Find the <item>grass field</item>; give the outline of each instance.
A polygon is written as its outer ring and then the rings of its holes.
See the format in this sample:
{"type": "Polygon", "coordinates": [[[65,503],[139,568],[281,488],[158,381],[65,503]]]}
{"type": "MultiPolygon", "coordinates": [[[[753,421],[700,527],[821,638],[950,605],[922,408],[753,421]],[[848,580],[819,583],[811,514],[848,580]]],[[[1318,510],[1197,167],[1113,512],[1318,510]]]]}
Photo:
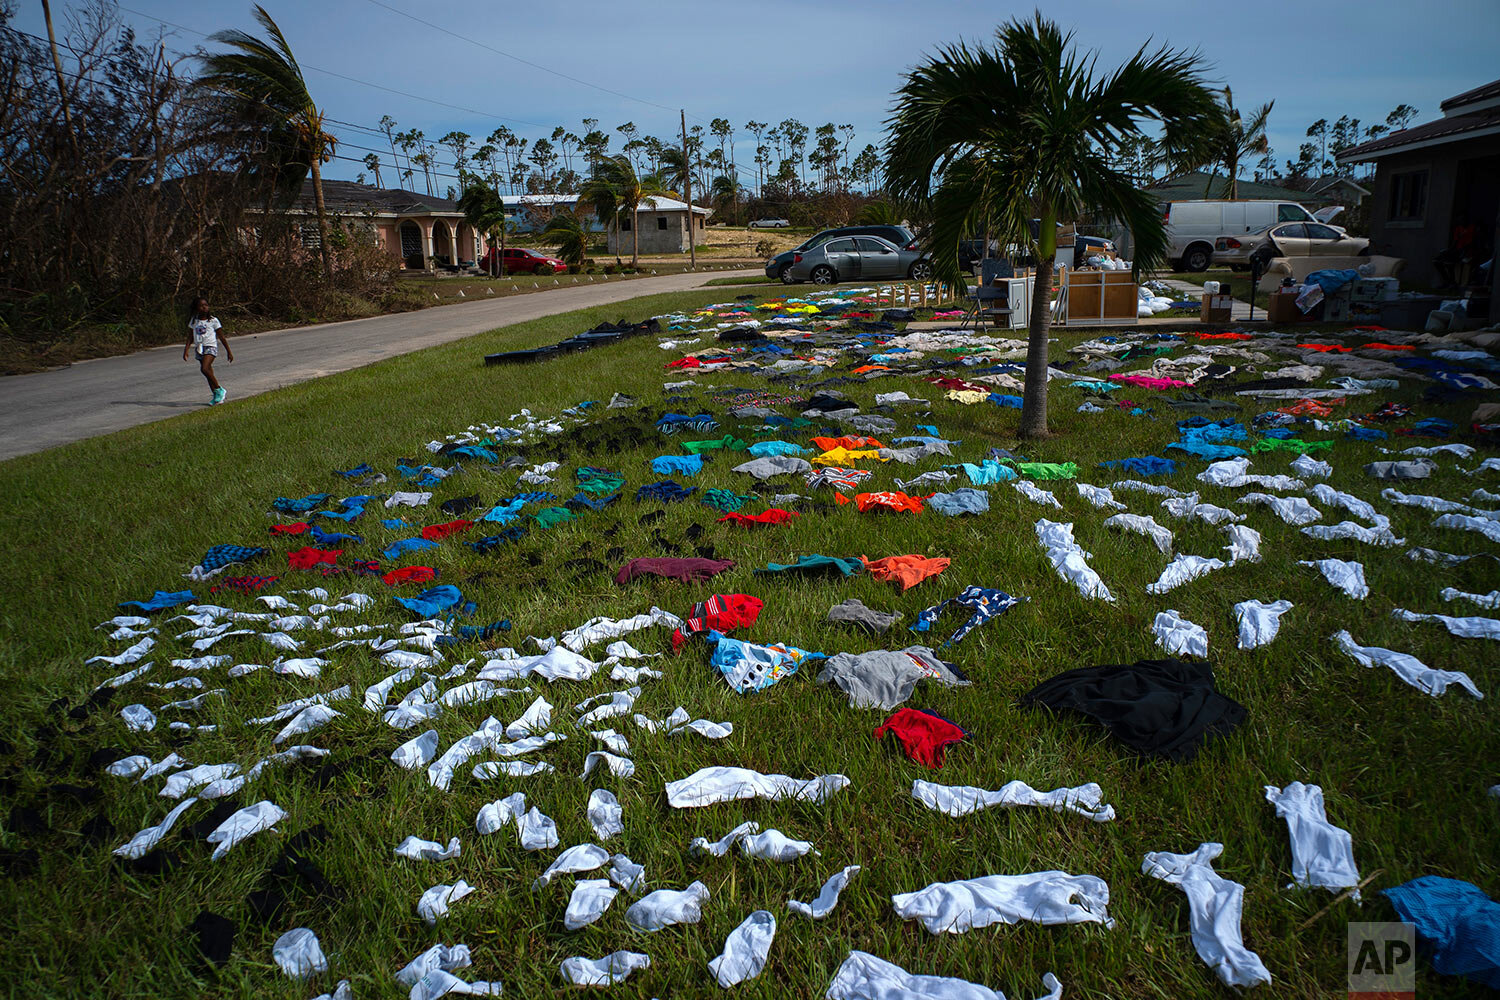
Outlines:
{"type": "MultiPolygon", "coordinates": [[[[525,488],[573,494],[573,468],[593,463],[627,478],[621,502],[482,556],[449,539],[427,562],[479,606],[469,622],[513,621],[508,638],[449,648],[450,665],[489,647],[557,634],[594,616],[627,617],[657,606],[680,615],[713,593],[748,592],[766,601],[759,622],[739,637],[829,653],[941,643],[963,617],[951,612],[925,637],[903,631],[921,609],[976,583],[1030,599],[940,653],[970,674],[971,688],[919,687],[909,706],[933,709],[971,732],[934,774],[870,737],[886,713],[853,709],[837,689],[816,684],[817,663],[757,696],[734,695],[709,667],[701,645],[658,662],[666,677],[644,683],[634,710],[659,719],[676,707],[735,728],[724,741],[650,735],[619,717],[637,767],[634,778],[576,778],[595,740],[571,724],[573,704],[622,684],[531,681],[568,739],[541,752],[557,774],[479,783],[464,766],[446,794],[387,758],[424,727],[398,732],[361,707],[361,690],[391,672],[360,646],[334,651],[320,679],[205,671],[204,681],[228,694],[199,713],[157,709],[182,694],[130,684],[81,719],[66,714],[117,668],[83,662],[125,648],[94,629],[122,601],[192,586],[180,576],[215,542],[271,546],[273,554],[246,572],[284,573],[275,593],[315,586],[370,593],[377,603],[334,624],[409,620],[379,579],[287,571],[267,513],[273,497],[364,492],[331,472],[367,461],[393,477],[397,458],[427,460],[426,442],[529,409],[539,417],[620,391],[640,399],[643,428],[663,412],[723,411],[708,387],[687,402],[664,403],[663,352],[650,336],[528,367],[484,368],[484,353],[551,342],[622,314],[635,319],[723,299],[725,291],[659,296],[534,322],[0,465],[0,490],[12,498],[0,606],[6,731],[0,757],[6,804],[3,962],[16,997],[311,997],[347,977],[360,1000],[407,995],[392,974],[434,942],[469,944],[475,963],[459,977],[503,981],[507,997],[561,996],[560,960],[631,948],[653,960],[611,996],[718,997],[705,965],[752,909],[770,909],[780,925],[765,973],[734,991],[745,998],[819,997],[851,947],[869,951],[914,973],[959,976],[1024,999],[1040,995],[1043,972],[1056,972],[1068,997],[1178,999],[1230,996],[1192,950],[1184,893],[1140,874],[1142,854],[1224,842],[1218,872],[1245,885],[1244,937],[1276,979],[1257,996],[1318,998],[1344,994],[1347,922],[1393,918],[1378,890],[1427,873],[1466,879],[1496,894],[1500,810],[1484,790],[1500,779],[1493,706],[1454,690],[1436,699],[1343,657],[1327,639],[1336,630],[1469,675],[1490,696],[1500,676],[1492,644],[1392,619],[1391,609],[1487,614],[1440,598],[1443,586],[1482,592],[1497,585],[1490,558],[1443,570],[1356,542],[1311,542],[1262,507],[1237,507],[1234,492],[1194,482],[1195,460],[1160,481],[1248,513],[1266,560],[1234,565],[1158,598],[1145,592],[1167,561],[1145,538],[1110,533],[1068,482],[1047,483],[1066,511],[1037,506],[1006,485],[991,487],[991,512],[978,517],[861,514],[823,495],[790,525],[747,530],[701,504],[636,503],[653,456],[680,453],[680,441],[649,430],[593,450],[566,439],[499,451],[563,463],[552,488],[473,468],[438,485],[431,508],[398,511],[414,525],[448,520],[436,503],[476,492],[486,506],[525,488]],[[1018,695],[1064,669],[1160,657],[1148,627],[1166,607],[1208,628],[1219,688],[1249,709],[1245,724],[1183,765],[1138,758],[1083,721],[1017,707],[1018,695]],[[297,740],[332,751],[322,762],[269,769],[237,799],[275,801],[289,816],[218,861],[191,829],[211,807],[198,802],[163,842],[182,862],[164,876],[124,871],[109,852],[171,808],[157,787],[106,776],[91,762],[136,753],[248,765],[272,751],[276,728],[242,720],[345,683],[355,692],[331,725],[297,740]],[[618,794],[626,832],[604,845],[644,865],[651,888],[708,885],[703,923],[638,936],[623,921],[624,895],[597,924],[572,934],[561,923],[573,879],[529,890],[556,852],[522,852],[512,831],[476,836],[478,807],[517,791],[558,823],[561,848],[595,839],[583,813],[591,787],[618,794]],[[1050,869],[1105,878],[1117,927],[1007,925],[937,938],[893,915],[890,897],[934,882],[1050,869]],[[1350,831],[1361,875],[1375,876],[1361,903],[1292,888],[1287,828],[1263,799],[1264,784],[1321,783],[1332,822],[1350,831]],[[1042,790],[1097,781],[1120,816],[1112,824],[1024,808],[950,819],[919,807],[908,794],[914,778],[995,788],[1019,778],[1042,790]],[[802,778],[838,771],[852,784],[824,805],[753,801],[680,811],[667,808],[662,784],[720,763],[802,778]],[[903,594],[864,575],[837,581],[754,576],[750,568],[809,554],[951,556],[948,571],[903,594]],[[737,567],[706,584],[612,581],[626,558],[659,554],[653,532],[687,555],[690,525],[737,567]],[[821,854],[787,864],[688,855],[692,837],[719,838],[745,819],[814,843],[821,854]],[[1086,601],[1047,564],[1032,528],[1039,516],[1069,522],[1118,602],[1086,601]],[[1250,598],[1293,601],[1275,643],[1247,653],[1235,650],[1232,604],[1250,598]],[[306,985],[285,978],[270,959],[273,941],[299,925],[317,932],[331,969],[306,985]],[[292,836],[320,826],[328,836],[305,851],[338,891],[324,897],[267,875],[292,836]],[[197,957],[189,925],[206,908],[239,926],[230,963],[215,973],[197,957]],[[829,607],[850,596],[905,617],[887,637],[870,637],[824,621],[829,607]],[[863,865],[829,919],[812,924],[785,911],[845,865],[863,865]],[[1373,594],[1353,602],[1294,560],[1329,557],[1362,560],[1373,594]],[[424,889],[463,878],[477,890],[432,929],[413,910],[424,889]],[[456,861],[404,862],[391,852],[406,835],[464,842],[456,861]],[[288,892],[285,910],[265,924],[246,905],[249,893],[270,883],[288,892]],[[159,712],[153,733],[127,733],[118,710],[139,700],[159,712]],[[221,726],[187,738],[166,729],[177,718],[221,726]]],[[[1081,483],[1123,479],[1097,461],[1162,452],[1180,415],[1150,391],[1128,391],[1149,415],[1075,413],[1082,394],[1054,381],[1051,440],[1021,445],[1015,409],[957,404],[914,378],[837,386],[865,406],[894,388],[935,399],[931,415],[900,411],[901,433],[922,422],[961,442],[952,461],[978,461],[992,446],[1079,465],[1081,483]]],[[[1432,514],[1383,502],[1361,465],[1381,457],[1374,444],[1337,439],[1331,485],[1373,501],[1410,545],[1489,554],[1495,547],[1477,534],[1432,528],[1432,514]]],[[[491,716],[513,720],[534,694],[445,710],[434,723],[444,748],[491,716]]],[[[1176,531],[1178,552],[1221,556],[1222,532],[1171,518],[1141,492],[1118,497],[1176,531]]],[[[1393,397],[1465,426],[1474,401],[1428,406],[1416,382],[1349,402],[1354,415],[1393,397]]],[[[348,555],[365,559],[414,530],[384,530],[375,505],[352,525],[325,523],[365,537],[348,555]]],[[[1457,499],[1494,480],[1460,475],[1442,455],[1439,473],[1405,490],[1457,499]]],[[[747,489],[728,456],[717,454],[691,485],[747,489]]],[[[712,372],[699,384],[806,394],[749,373],[712,372]]],[[[1480,990],[1435,975],[1422,963],[1417,996],[1480,996],[1480,990]]],[[[277,655],[251,636],[214,648],[256,663],[277,655]]],[[[155,680],[172,679],[166,659],[190,654],[164,625],[155,680]]],[[[876,468],[873,490],[943,462],[876,468]]],[[[665,629],[627,636],[644,652],[670,651],[665,629]]],[[[1256,455],[1255,472],[1282,473],[1290,454],[1256,455]]],[[[1091,334],[1059,332],[1054,357],[1091,334]]],[[[209,601],[258,610],[251,598],[218,594],[209,601]]],[[[707,437],[755,432],[729,419],[707,437]]]]}
{"type": "MultiPolygon", "coordinates": [[[[1203,272],[1161,272],[1158,277],[1168,277],[1201,285],[1210,280],[1220,282],[1221,292],[1225,292],[1238,301],[1250,302],[1250,274],[1231,271],[1227,267],[1203,272]]],[[[1262,293],[1257,304],[1260,308],[1265,308],[1266,296],[1262,293]]]]}

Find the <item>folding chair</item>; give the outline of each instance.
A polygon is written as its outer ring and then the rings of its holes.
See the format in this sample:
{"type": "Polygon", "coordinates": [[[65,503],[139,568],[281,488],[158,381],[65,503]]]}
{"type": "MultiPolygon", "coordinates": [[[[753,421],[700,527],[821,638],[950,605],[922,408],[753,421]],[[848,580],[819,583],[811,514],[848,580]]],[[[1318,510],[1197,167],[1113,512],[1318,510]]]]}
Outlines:
{"type": "Polygon", "coordinates": [[[980,283],[969,293],[975,302],[964,322],[973,316],[976,331],[982,329],[985,317],[990,318],[992,326],[996,317],[1008,317],[1012,311],[1008,298],[1008,286],[996,287],[994,283],[997,278],[1011,278],[1014,274],[1011,262],[1005,258],[986,258],[980,262],[981,266],[980,283]]]}

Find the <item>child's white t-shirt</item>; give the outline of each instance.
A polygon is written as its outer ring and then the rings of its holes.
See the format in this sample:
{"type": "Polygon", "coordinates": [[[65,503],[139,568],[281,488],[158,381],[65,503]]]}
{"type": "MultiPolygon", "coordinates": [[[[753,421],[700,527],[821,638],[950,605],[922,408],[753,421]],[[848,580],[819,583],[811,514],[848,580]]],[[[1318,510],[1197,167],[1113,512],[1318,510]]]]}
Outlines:
{"type": "Polygon", "coordinates": [[[217,317],[211,317],[207,319],[195,318],[188,324],[193,335],[193,343],[195,351],[202,353],[209,349],[216,349],[217,343],[216,332],[222,327],[217,317]]]}

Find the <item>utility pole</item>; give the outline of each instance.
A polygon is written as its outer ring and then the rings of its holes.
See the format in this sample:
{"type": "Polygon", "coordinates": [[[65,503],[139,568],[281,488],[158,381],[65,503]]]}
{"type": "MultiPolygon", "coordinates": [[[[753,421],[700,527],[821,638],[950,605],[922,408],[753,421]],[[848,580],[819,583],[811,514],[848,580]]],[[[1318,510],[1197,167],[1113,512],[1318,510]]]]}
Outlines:
{"type": "Polygon", "coordinates": [[[685,109],[680,109],[681,127],[683,146],[683,159],[685,171],[685,192],[688,209],[687,214],[687,221],[689,232],[690,260],[690,269],[696,270],[695,229],[695,219],[692,202],[692,166],[689,159],[688,136],[685,123],[685,109]]]}
{"type": "Polygon", "coordinates": [[[68,94],[65,84],[64,73],[55,36],[52,14],[48,0],[41,0],[59,91],[59,99],[66,129],[75,153],[77,152],[77,138],[73,128],[68,101],[68,94]]]}

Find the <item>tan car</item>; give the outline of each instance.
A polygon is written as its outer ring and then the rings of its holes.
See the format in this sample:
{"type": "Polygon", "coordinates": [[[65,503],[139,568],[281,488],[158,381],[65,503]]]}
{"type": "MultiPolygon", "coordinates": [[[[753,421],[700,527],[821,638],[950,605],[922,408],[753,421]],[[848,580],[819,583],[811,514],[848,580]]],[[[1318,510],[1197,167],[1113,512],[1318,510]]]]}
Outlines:
{"type": "Polygon", "coordinates": [[[1242,238],[1222,237],[1216,241],[1214,259],[1216,263],[1247,266],[1257,260],[1263,269],[1268,260],[1279,257],[1347,257],[1368,255],[1369,242],[1367,238],[1351,236],[1333,226],[1314,222],[1289,222],[1276,224],[1246,235],[1242,238]]]}

